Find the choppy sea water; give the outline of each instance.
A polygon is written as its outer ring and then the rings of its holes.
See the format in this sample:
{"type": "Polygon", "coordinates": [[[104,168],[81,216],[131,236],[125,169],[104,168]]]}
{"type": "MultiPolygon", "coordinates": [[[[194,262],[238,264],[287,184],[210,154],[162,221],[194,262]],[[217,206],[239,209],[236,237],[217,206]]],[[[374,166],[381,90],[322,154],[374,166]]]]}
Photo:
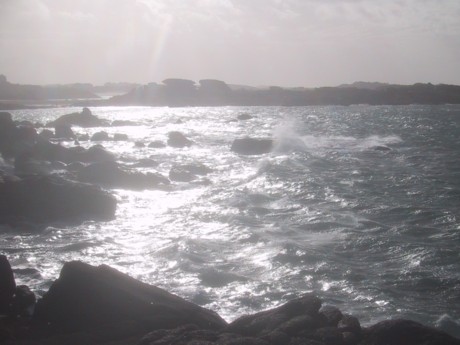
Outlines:
{"type": "MultiPolygon", "coordinates": [[[[81,260],[94,265],[107,264],[145,282],[159,286],[218,313],[229,321],[243,314],[255,312],[278,305],[305,292],[315,292],[324,301],[358,317],[364,325],[390,318],[408,318],[431,325],[460,324],[460,106],[413,106],[152,108],[146,107],[104,107],[92,109],[93,114],[108,120],[130,120],[137,123],[132,126],[82,129],[74,126],[74,132],[81,134],[101,131],[129,134],[126,142],[103,142],[104,147],[117,154],[121,163],[131,164],[146,157],[159,162],[157,167],[138,169],[158,172],[167,176],[172,165],[199,161],[214,170],[207,177],[209,183],[174,183],[171,191],[148,191],[112,190],[119,202],[116,219],[108,222],[86,222],[77,226],[53,224],[44,230],[24,229],[19,232],[3,227],[0,233],[0,252],[5,253],[15,268],[17,280],[32,287],[36,293],[43,294],[58,275],[63,263],[72,260],[81,260]],[[277,142],[272,153],[258,156],[241,156],[230,151],[232,140],[245,136],[274,138],[277,142]],[[196,143],[188,149],[135,147],[134,142],[166,141],[169,131],[180,131],[196,143]],[[242,113],[253,115],[251,120],[233,121],[242,113]]],[[[15,120],[49,121],[82,108],[59,108],[11,111],[15,120]]],[[[95,143],[81,142],[82,146],[89,147],[95,143]]]]}

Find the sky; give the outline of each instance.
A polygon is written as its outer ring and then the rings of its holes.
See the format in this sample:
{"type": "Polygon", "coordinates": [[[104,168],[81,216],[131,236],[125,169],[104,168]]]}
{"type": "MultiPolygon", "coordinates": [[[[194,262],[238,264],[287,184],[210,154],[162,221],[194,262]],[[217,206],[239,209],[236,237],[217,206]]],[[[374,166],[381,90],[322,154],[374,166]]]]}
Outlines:
{"type": "Polygon", "coordinates": [[[205,79],[219,79],[231,84],[259,86],[309,87],[332,86],[359,81],[411,84],[421,82],[460,84],[460,0],[0,0],[0,74],[4,74],[10,82],[23,84],[88,83],[99,85],[108,82],[134,82],[139,83],[160,82],[166,78],[205,79]]]}

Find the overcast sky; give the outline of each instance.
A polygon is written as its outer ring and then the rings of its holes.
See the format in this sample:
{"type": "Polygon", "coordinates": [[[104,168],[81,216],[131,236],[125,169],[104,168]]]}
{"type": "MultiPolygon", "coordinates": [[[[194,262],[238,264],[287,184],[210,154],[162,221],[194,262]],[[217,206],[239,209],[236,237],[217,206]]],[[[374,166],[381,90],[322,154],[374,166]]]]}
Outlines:
{"type": "Polygon", "coordinates": [[[421,82],[460,84],[460,0],[0,0],[0,74],[5,74],[10,82],[37,84],[88,82],[96,84],[121,81],[145,83],[176,77],[197,80],[207,78],[219,79],[234,84],[296,86],[332,86],[355,81],[375,81],[406,84],[421,82]]]}

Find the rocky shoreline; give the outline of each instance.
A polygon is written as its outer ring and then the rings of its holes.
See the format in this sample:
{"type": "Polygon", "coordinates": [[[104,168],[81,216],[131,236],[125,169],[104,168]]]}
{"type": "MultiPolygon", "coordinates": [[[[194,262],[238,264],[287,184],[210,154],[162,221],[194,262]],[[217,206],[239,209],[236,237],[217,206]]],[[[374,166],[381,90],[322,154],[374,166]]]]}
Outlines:
{"type": "Polygon", "coordinates": [[[12,269],[6,257],[0,255],[0,343],[5,344],[31,345],[54,344],[201,345],[223,344],[230,345],[408,345],[459,345],[460,341],[446,333],[409,320],[400,319],[383,321],[369,327],[362,327],[358,319],[341,311],[336,307],[322,304],[321,300],[311,293],[292,300],[276,308],[249,315],[242,316],[229,324],[216,313],[187,301],[160,288],[143,283],[106,265],[95,267],[79,261],[68,262],[63,265],[60,275],[41,299],[36,300],[35,295],[25,286],[16,286],[12,269]]]}

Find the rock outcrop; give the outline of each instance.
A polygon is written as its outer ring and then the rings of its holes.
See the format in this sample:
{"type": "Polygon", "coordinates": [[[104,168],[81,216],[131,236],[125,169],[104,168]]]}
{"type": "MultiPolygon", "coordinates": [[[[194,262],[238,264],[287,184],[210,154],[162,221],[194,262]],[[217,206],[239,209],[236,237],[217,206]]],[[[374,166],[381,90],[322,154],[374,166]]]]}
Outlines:
{"type": "Polygon", "coordinates": [[[271,152],[273,145],[273,140],[266,138],[255,138],[245,137],[247,138],[235,139],[232,144],[231,151],[236,153],[244,155],[259,155],[271,152]]]}
{"type": "Polygon", "coordinates": [[[78,222],[89,219],[104,220],[113,219],[116,208],[116,199],[108,193],[95,186],[66,180],[53,176],[35,176],[22,179],[15,177],[5,178],[0,183],[0,224],[12,224],[23,221],[41,223],[48,223],[56,221],[63,221],[78,222]]]}
{"type": "Polygon", "coordinates": [[[109,126],[110,124],[107,120],[101,119],[96,116],[92,114],[89,108],[83,108],[82,112],[78,113],[74,113],[63,115],[57,119],[48,123],[47,123],[46,127],[54,127],[62,125],[77,126],[88,128],[89,127],[94,127],[109,126]]]}
{"type": "Polygon", "coordinates": [[[117,163],[113,161],[104,161],[91,164],[79,170],[77,177],[79,181],[83,182],[96,184],[102,186],[112,188],[135,189],[135,190],[150,189],[161,189],[170,184],[170,181],[165,177],[156,173],[143,173],[124,169],[117,163]]]}
{"type": "Polygon", "coordinates": [[[215,313],[205,309],[156,287],[148,285],[105,265],[96,267],[80,262],[68,262],[63,267],[59,278],[53,284],[49,290],[37,304],[33,319],[34,323],[46,328],[52,333],[61,332],[92,331],[100,329],[109,325],[118,325],[129,322],[131,331],[166,329],[171,329],[188,324],[194,324],[201,329],[210,330],[220,330],[226,326],[226,322],[215,313]]]}

